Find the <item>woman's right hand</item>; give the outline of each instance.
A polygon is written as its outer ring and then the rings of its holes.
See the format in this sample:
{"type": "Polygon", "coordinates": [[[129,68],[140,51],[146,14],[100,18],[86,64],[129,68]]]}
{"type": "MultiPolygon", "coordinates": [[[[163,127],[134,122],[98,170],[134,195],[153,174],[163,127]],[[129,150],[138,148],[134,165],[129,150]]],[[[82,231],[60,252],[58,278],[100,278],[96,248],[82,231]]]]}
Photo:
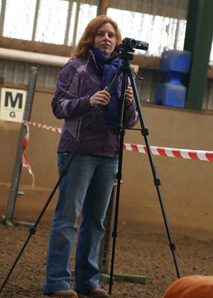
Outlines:
{"type": "Polygon", "coordinates": [[[105,87],[104,90],[99,91],[94,94],[94,95],[90,97],[89,102],[90,102],[90,106],[94,107],[96,105],[107,105],[110,101],[110,95],[107,91],[108,87],[105,87]]]}

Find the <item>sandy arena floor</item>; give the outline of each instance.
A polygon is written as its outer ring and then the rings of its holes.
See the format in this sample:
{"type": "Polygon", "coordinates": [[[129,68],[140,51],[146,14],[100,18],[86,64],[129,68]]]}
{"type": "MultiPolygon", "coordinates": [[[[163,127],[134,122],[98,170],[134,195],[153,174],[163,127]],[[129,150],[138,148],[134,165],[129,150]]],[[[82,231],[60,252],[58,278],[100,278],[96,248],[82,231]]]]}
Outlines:
{"type": "MultiPolygon", "coordinates": [[[[166,290],[177,278],[176,270],[171,252],[169,248],[167,235],[135,233],[130,231],[126,232],[124,227],[119,227],[118,235],[116,245],[114,273],[145,276],[147,277],[147,281],[145,285],[141,284],[122,282],[114,282],[112,289],[112,298],[134,297],[153,298],[161,298],[166,290]]],[[[47,297],[42,294],[42,289],[45,276],[45,261],[49,235],[50,224],[45,222],[41,222],[37,230],[36,234],[32,236],[13,272],[3,290],[1,294],[1,298],[22,298],[27,297],[36,298],[47,297]]],[[[203,239],[198,239],[181,236],[173,236],[173,240],[176,245],[176,255],[181,276],[185,276],[194,274],[205,275],[213,275],[212,263],[213,259],[213,240],[203,239]]],[[[1,286],[26,240],[29,234],[28,232],[29,228],[22,226],[9,228],[0,223],[0,243],[1,251],[0,266],[1,270],[0,279],[1,286]]],[[[108,291],[109,287],[107,283],[101,282],[100,286],[108,291]]],[[[70,264],[74,263],[73,257],[70,264]]]]}

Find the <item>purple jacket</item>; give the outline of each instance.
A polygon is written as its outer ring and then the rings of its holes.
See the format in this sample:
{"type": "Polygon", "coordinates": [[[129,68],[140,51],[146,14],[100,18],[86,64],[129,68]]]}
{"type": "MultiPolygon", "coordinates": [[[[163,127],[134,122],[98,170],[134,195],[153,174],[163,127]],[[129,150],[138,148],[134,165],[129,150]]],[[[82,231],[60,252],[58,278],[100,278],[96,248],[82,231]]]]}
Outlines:
{"type": "MultiPolygon", "coordinates": [[[[100,72],[96,65],[94,56],[91,52],[86,60],[78,58],[68,62],[62,69],[58,77],[55,95],[52,101],[52,107],[54,115],[59,119],[64,119],[64,123],[57,152],[73,152],[79,139],[85,131],[85,126],[91,119],[97,107],[91,107],[89,103],[89,99],[93,94],[102,89],[101,86],[101,77],[100,72]]],[[[106,108],[103,106],[99,111],[91,128],[87,132],[86,136],[77,153],[107,157],[118,158],[119,150],[119,135],[110,129],[105,127],[106,123],[106,108]]],[[[137,122],[138,116],[136,109],[135,101],[133,99],[133,103],[125,109],[126,113],[125,118],[125,126],[129,128],[134,126],[137,122]]]]}

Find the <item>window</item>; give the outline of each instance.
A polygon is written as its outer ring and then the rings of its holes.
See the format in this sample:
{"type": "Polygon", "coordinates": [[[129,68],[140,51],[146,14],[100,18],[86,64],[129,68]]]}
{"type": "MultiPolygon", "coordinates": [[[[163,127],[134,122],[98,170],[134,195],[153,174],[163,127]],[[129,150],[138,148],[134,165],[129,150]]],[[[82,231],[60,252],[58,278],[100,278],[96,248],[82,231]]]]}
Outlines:
{"type": "Polygon", "coordinates": [[[30,0],[32,1],[24,0],[15,1],[13,0],[7,0],[6,3],[5,16],[3,30],[3,36],[13,38],[31,40],[33,27],[34,17],[35,12],[36,0],[30,0]]]}
{"type": "MultiPolygon", "coordinates": [[[[54,44],[76,45],[89,21],[97,15],[97,9],[99,4],[99,0],[77,0],[73,1],[65,0],[0,0],[0,11],[1,15],[0,28],[0,34],[5,37],[29,40],[32,40],[54,44]]],[[[138,50],[135,51],[136,54],[142,54],[160,57],[162,52],[166,50],[175,49],[182,50],[183,48],[186,26],[186,20],[188,0],[171,1],[147,0],[136,0],[132,1],[126,0],[110,0],[107,15],[116,21],[121,31],[122,37],[127,37],[148,42],[150,47],[146,52],[138,50]]],[[[210,64],[213,64],[213,45],[210,56],[210,64]]]]}
{"type": "Polygon", "coordinates": [[[0,0],[0,4],[2,24],[2,35],[6,37],[50,43],[55,44],[62,44],[75,45],[78,41],[89,21],[97,15],[97,10],[98,0],[76,1],[54,0],[17,0],[19,1],[9,0],[0,0]],[[2,6],[3,1],[6,3],[4,13],[2,10],[3,4],[2,6]]]}
{"type": "MultiPolygon", "coordinates": [[[[116,9],[112,8],[109,8],[107,14],[110,18],[117,20],[118,25],[122,35],[122,38],[127,37],[142,41],[145,41],[149,43],[149,48],[145,55],[154,56],[160,56],[163,51],[171,49],[183,50],[184,39],[186,27],[186,20],[180,20],[172,18],[164,17],[156,15],[144,14],[142,13],[116,9]]],[[[137,50],[135,53],[143,53],[137,50]]]]}

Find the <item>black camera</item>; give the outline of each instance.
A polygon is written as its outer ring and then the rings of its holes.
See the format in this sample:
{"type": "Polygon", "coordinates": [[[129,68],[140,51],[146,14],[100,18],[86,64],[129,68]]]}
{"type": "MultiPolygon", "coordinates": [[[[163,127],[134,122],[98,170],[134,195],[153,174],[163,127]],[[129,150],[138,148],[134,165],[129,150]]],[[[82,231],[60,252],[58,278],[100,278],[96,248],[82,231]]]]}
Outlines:
{"type": "Polygon", "coordinates": [[[127,47],[138,49],[144,50],[148,50],[149,44],[147,42],[139,41],[134,39],[128,38],[124,38],[122,41],[122,45],[127,47]]]}

